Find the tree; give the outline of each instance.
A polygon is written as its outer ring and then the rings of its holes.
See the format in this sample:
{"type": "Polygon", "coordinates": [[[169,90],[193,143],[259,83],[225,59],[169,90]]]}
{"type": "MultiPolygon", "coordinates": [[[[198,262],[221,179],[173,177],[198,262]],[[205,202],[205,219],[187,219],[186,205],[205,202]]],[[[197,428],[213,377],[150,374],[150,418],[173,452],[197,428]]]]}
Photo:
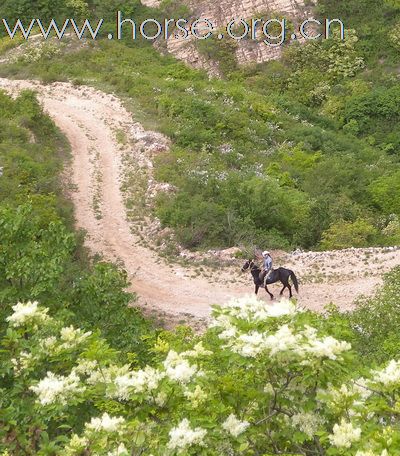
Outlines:
{"type": "Polygon", "coordinates": [[[370,245],[372,238],[377,235],[377,231],[375,227],[370,224],[367,220],[359,219],[353,222],[347,222],[343,221],[335,223],[326,231],[322,235],[322,240],[320,244],[321,248],[326,250],[335,249],[343,249],[353,247],[364,247],[370,245]]]}
{"type": "Polygon", "coordinates": [[[300,310],[291,302],[284,300],[272,306],[254,297],[245,297],[214,308],[210,326],[202,336],[196,336],[186,331],[161,334],[154,346],[152,364],[140,369],[118,362],[118,355],[96,334],[68,325],[35,302],[17,303],[8,319],[8,329],[0,343],[0,451],[14,455],[25,454],[79,456],[141,455],[146,456],[240,456],[289,454],[329,456],[386,456],[398,453],[400,446],[400,424],[397,399],[400,389],[400,362],[392,360],[377,368],[364,367],[348,342],[337,338],[336,325],[328,325],[320,315],[300,310]]]}
{"type": "Polygon", "coordinates": [[[375,204],[387,215],[394,213],[400,216],[400,199],[396,196],[400,194],[400,171],[398,171],[388,176],[383,176],[374,181],[369,187],[369,191],[375,204]]]}
{"type": "Polygon", "coordinates": [[[34,206],[30,201],[14,209],[10,207],[0,207],[0,276],[6,287],[2,292],[3,298],[8,297],[23,299],[28,296],[36,298],[53,289],[63,272],[67,260],[70,256],[75,244],[74,235],[68,232],[58,217],[53,212],[53,219],[44,223],[39,213],[40,208],[34,206]]]}

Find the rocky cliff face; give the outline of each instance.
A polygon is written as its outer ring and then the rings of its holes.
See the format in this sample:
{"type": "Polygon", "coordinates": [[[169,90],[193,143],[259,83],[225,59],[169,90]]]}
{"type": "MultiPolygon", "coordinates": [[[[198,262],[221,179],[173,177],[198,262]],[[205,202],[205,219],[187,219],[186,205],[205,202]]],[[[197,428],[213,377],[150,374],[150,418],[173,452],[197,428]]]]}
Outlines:
{"type": "MultiPolygon", "coordinates": [[[[223,27],[232,19],[247,19],[253,17],[257,17],[257,14],[261,14],[266,19],[273,17],[273,13],[280,13],[282,16],[290,18],[300,17],[304,15],[304,0],[224,0],[217,3],[213,3],[209,1],[203,1],[205,12],[195,12],[202,17],[213,17],[216,22],[217,27],[223,27]]],[[[237,48],[236,55],[239,64],[244,64],[252,62],[259,63],[281,57],[281,47],[271,47],[262,42],[253,42],[244,40],[240,42],[237,48]]]]}
{"type": "Polygon", "coordinates": [[[156,8],[160,6],[161,2],[161,0],[141,0],[141,3],[146,6],[151,7],[152,7],[156,8]]]}
{"type": "Polygon", "coordinates": [[[197,17],[204,17],[214,21],[218,27],[222,27],[225,23],[234,18],[241,19],[245,19],[253,16],[258,13],[271,13],[276,12],[285,13],[291,15],[297,14],[304,5],[303,0],[222,0],[218,1],[204,0],[188,0],[188,4],[197,17]]]}
{"type": "MultiPolygon", "coordinates": [[[[208,0],[182,0],[190,9],[193,13],[193,17],[209,19],[218,28],[223,28],[231,19],[247,19],[261,16],[265,19],[272,18],[274,13],[291,19],[305,17],[307,13],[303,0],[208,0]]],[[[167,43],[167,50],[178,58],[195,67],[204,68],[212,75],[218,75],[218,67],[215,62],[211,62],[199,53],[193,39],[178,39],[171,37],[167,43]]],[[[253,63],[259,63],[279,58],[281,54],[281,48],[268,46],[261,41],[243,40],[238,43],[236,57],[239,64],[253,63]]],[[[144,4],[155,6],[159,2],[155,0],[142,0],[144,4]]]]}

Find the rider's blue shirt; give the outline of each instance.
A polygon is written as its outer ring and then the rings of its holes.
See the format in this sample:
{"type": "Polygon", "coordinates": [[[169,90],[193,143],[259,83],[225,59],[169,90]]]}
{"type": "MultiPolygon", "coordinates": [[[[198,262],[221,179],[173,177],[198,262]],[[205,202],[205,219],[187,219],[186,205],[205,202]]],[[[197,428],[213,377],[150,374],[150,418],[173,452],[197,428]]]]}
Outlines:
{"type": "Polygon", "coordinates": [[[267,270],[271,269],[272,267],[272,260],[270,256],[266,256],[268,257],[264,258],[264,269],[267,270]]]}

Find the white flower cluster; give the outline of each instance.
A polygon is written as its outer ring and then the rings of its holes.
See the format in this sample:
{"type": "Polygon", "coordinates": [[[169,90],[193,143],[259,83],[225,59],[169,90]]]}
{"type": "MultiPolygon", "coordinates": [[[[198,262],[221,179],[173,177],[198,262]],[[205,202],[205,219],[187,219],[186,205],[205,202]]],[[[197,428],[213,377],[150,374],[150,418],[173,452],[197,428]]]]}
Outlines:
{"type": "Polygon", "coordinates": [[[43,350],[49,354],[53,355],[58,354],[64,351],[71,350],[76,348],[85,341],[93,333],[89,331],[85,333],[80,329],[76,329],[72,326],[61,328],[59,340],[54,336],[49,337],[41,341],[41,345],[43,350]]]}
{"type": "Polygon", "coordinates": [[[377,383],[381,383],[385,386],[393,386],[400,383],[400,361],[391,360],[385,369],[373,371],[372,373],[374,377],[374,381],[377,383]]]}
{"type": "Polygon", "coordinates": [[[74,346],[81,343],[82,342],[88,338],[92,333],[91,331],[84,333],[80,328],[76,329],[72,326],[68,326],[70,327],[65,327],[61,329],[60,334],[60,339],[66,344],[68,344],[74,346]]]}
{"type": "Polygon", "coordinates": [[[235,337],[237,333],[237,330],[233,323],[232,323],[230,315],[220,314],[210,323],[210,327],[215,327],[219,329],[223,329],[223,331],[219,333],[218,337],[222,340],[225,340],[230,339],[235,337]]]}
{"type": "Polygon", "coordinates": [[[289,300],[284,298],[280,302],[270,305],[253,295],[247,295],[241,298],[236,298],[231,300],[221,308],[221,313],[217,313],[214,317],[211,323],[211,327],[225,327],[227,320],[225,316],[237,318],[256,323],[264,321],[271,318],[284,316],[285,315],[293,315],[301,311],[289,300]]]}
{"type": "MultiPolygon", "coordinates": [[[[124,430],[126,422],[124,418],[120,417],[111,417],[108,413],[104,413],[101,417],[92,418],[90,422],[85,424],[84,434],[80,436],[73,434],[68,444],[64,449],[62,454],[65,456],[77,456],[86,453],[86,450],[96,438],[95,434],[103,432],[108,433],[118,433],[119,436],[124,430]]],[[[107,453],[107,456],[128,456],[129,454],[124,444],[122,443],[114,450],[107,453]]]]}
{"type": "Polygon", "coordinates": [[[121,443],[116,450],[109,452],[108,452],[107,456],[129,456],[130,454],[127,449],[123,443],[121,443]]]}
{"type": "Polygon", "coordinates": [[[102,431],[110,433],[120,431],[122,426],[125,424],[125,419],[121,417],[112,417],[107,414],[109,413],[105,413],[100,417],[92,418],[91,422],[86,424],[86,429],[96,432],[102,432],[102,431]]]}
{"type": "Polygon", "coordinates": [[[166,376],[171,380],[183,384],[187,384],[195,375],[199,373],[198,369],[196,365],[191,365],[182,355],[172,350],[168,354],[163,364],[165,369],[166,376]]]}
{"type": "Polygon", "coordinates": [[[161,392],[157,394],[157,395],[154,399],[154,403],[159,407],[161,408],[165,406],[168,400],[168,396],[166,392],[161,391],[161,392]]]}
{"type": "Polygon", "coordinates": [[[63,454],[65,456],[76,456],[76,455],[84,453],[84,450],[90,445],[89,440],[85,437],[80,437],[76,434],[73,434],[68,444],[64,449],[63,454]]]}
{"type": "Polygon", "coordinates": [[[78,362],[77,366],[75,366],[72,371],[79,375],[91,375],[99,366],[97,361],[93,360],[83,359],[79,359],[78,362]]]}
{"type": "MultiPolygon", "coordinates": [[[[121,366],[112,366],[100,368],[96,362],[82,359],[72,370],[70,378],[75,378],[79,380],[79,375],[86,375],[85,382],[90,385],[104,385],[107,397],[124,401],[130,400],[133,394],[146,394],[146,400],[161,404],[165,404],[165,398],[160,395],[153,394],[159,387],[162,380],[166,378],[185,386],[196,376],[204,375],[196,365],[190,363],[186,358],[194,358],[211,355],[213,353],[205,349],[202,343],[198,343],[193,349],[180,354],[171,350],[168,354],[163,364],[163,369],[158,369],[148,366],[141,370],[131,370],[129,365],[121,366]]],[[[71,327],[62,329],[64,344],[73,344],[78,343],[88,337],[91,333],[83,333],[71,327]]],[[[187,393],[187,398],[193,402],[200,403],[204,398],[198,389],[187,393]]],[[[55,341],[48,338],[41,344],[50,351],[57,351],[63,344],[53,347],[55,341]]],[[[51,378],[53,383],[57,379],[51,378]]]]}
{"type": "Polygon", "coordinates": [[[330,336],[325,337],[319,340],[316,329],[311,327],[307,326],[303,334],[306,341],[305,348],[304,346],[305,352],[317,358],[321,358],[326,357],[333,360],[336,360],[338,356],[342,353],[351,349],[351,345],[344,341],[340,341],[330,336]]]}
{"type": "Polygon", "coordinates": [[[246,430],[250,425],[250,423],[246,421],[241,421],[233,414],[231,414],[225,421],[222,425],[223,429],[231,434],[233,437],[237,437],[241,434],[246,431],[246,430]]]}
{"type": "Polygon", "coordinates": [[[267,383],[264,388],[263,391],[267,394],[273,396],[275,394],[275,390],[272,384],[271,383],[267,383]]]}
{"type": "Polygon", "coordinates": [[[197,358],[201,356],[210,356],[214,353],[212,351],[208,350],[205,349],[202,342],[198,342],[193,348],[194,349],[181,353],[181,357],[188,357],[197,358]]]}
{"type": "Polygon", "coordinates": [[[378,453],[374,452],[375,451],[367,450],[363,451],[359,450],[355,455],[356,456],[389,456],[388,452],[385,448],[382,452],[378,453]]]}
{"type": "Polygon", "coordinates": [[[107,368],[100,369],[93,365],[94,370],[90,370],[92,365],[86,363],[81,366],[79,364],[78,368],[80,371],[85,370],[88,376],[87,383],[91,385],[102,384],[106,386],[106,396],[112,398],[122,400],[129,400],[132,394],[150,393],[158,388],[160,382],[165,377],[165,373],[148,366],[141,370],[133,371],[128,364],[121,367],[115,366],[111,366],[107,368]]]}
{"type": "Polygon", "coordinates": [[[65,405],[71,397],[73,397],[85,391],[85,386],[82,385],[78,376],[73,372],[67,377],[55,375],[54,373],[48,372],[46,377],[41,380],[36,386],[31,386],[30,388],[38,397],[39,402],[43,405],[49,405],[57,402],[65,405]]]}
{"type": "Polygon", "coordinates": [[[190,401],[192,406],[196,408],[207,400],[207,394],[202,388],[200,385],[196,385],[195,389],[193,391],[189,390],[185,390],[184,392],[184,396],[190,401]]]}
{"type": "Polygon", "coordinates": [[[47,315],[49,309],[40,307],[36,301],[34,302],[29,301],[26,303],[18,303],[12,307],[14,313],[5,319],[14,327],[20,327],[26,325],[26,324],[43,322],[51,318],[47,315]]]}
{"type": "Polygon", "coordinates": [[[372,392],[368,386],[369,384],[368,379],[361,378],[352,381],[348,384],[342,384],[339,388],[335,388],[330,384],[328,390],[319,390],[318,395],[319,399],[327,405],[331,409],[336,410],[341,410],[344,406],[348,409],[350,414],[354,416],[358,414],[356,408],[364,404],[366,399],[371,396],[372,392]]]}
{"type": "Polygon", "coordinates": [[[24,351],[22,352],[21,352],[18,359],[14,358],[10,359],[13,365],[14,374],[17,376],[21,374],[24,370],[28,369],[33,363],[35,359],[35,357],[30,353],[24,351]]]}
{"type": "Polygon", "coordinates": [[[301,358],[305,364],[309,358],[327,358],[335,360],[344,352],[352,347],[346,342],[337,340],[330,336],[319,338],[316,329],[306,326],[304,330],[294,330],[287,324],[282,325],[275,333],[270,333],[253,330],[244,333],[236,326],[238,318],[250,323],[257,324],[272,318],[295,315],[298,311],[292,302],[285,299],[275,305],[271,306],[253,296],[232,300],[225,306],[216,310],[211,326],[222,330],[219,334],[219,338],[226,341],[226,348],[245,357],[255,357],[266,352],[271,356],[284,356],[288,358],[301,358]]]}
{"type": "Polygon", "coordinates": [[[157,389],[161,380],[165,377],[165,374],[151,367],[147,366],[144,370],[130,371],[123,375],[116,376],[114,380],[115,390],[114,396],[122,400],[129,400],[131,393],[148,393],[157,389]]]}
{"type": "Polygon", "coordinates": [[[181,451],[191,446],[196,445],[204,445],[204,438],[208,432],[205,430],[200,428],[196,428],[192,429],[188,420],[185,418],[180,422],[178,426],[170,430],[169,435],[170,439],[168,443],[168,448],[172,450],[176,450],[181,451]]]}
{"type": "Polygon", "coordinates": [[[300,413],[294,415],[290,418],[291,424],[294,428],[298,429],[309,437],[309,438],[313,438],[319,427],[324,421],[317,415],[313,413],[308,413],[304,412],[300,413]]]}
{"type": "Polygon", "coordinates": [[[353,443],[360,440],[361,436],[361,428],[352,426],[353,424],[342,419],[340,424],[335,424],[333,428],[333,434],[329,435],[329,439],[332,445],[339,448],[350,448],[353,443]]]}
{"type": "Polygon", "coordinates": [[[345,351],[349,350],[352,347],[347,342],[339,341],[329,336],[318,340],[316,335],[310,336],[309,329],[296,333],[287,325],[282,325],[275,333],[271,334],[254,331],[239,335],[235,334],[226,344],[226,348],[245,357],[255,357],[263,353],[267,353],[271,356],[284,356],[287,358],[296,358],[307,359],[308,357],[317,358],[328,358],[334,360],[345,351]]]}

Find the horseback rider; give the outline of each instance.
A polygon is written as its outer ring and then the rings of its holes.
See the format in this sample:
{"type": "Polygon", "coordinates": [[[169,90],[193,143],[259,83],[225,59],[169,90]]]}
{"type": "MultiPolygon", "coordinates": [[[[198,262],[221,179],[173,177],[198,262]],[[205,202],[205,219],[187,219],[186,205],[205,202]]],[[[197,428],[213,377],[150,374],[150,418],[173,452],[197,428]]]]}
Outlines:
{"type": "Polygon", "coordinates": [[[273,266],[272,258],[269,251],[266,250],[262,252],[263,260],[263,266],[260,273],[260,279],[263,284],[268,277],[270,273],[272,270],[272,264],[273,266]]]}

